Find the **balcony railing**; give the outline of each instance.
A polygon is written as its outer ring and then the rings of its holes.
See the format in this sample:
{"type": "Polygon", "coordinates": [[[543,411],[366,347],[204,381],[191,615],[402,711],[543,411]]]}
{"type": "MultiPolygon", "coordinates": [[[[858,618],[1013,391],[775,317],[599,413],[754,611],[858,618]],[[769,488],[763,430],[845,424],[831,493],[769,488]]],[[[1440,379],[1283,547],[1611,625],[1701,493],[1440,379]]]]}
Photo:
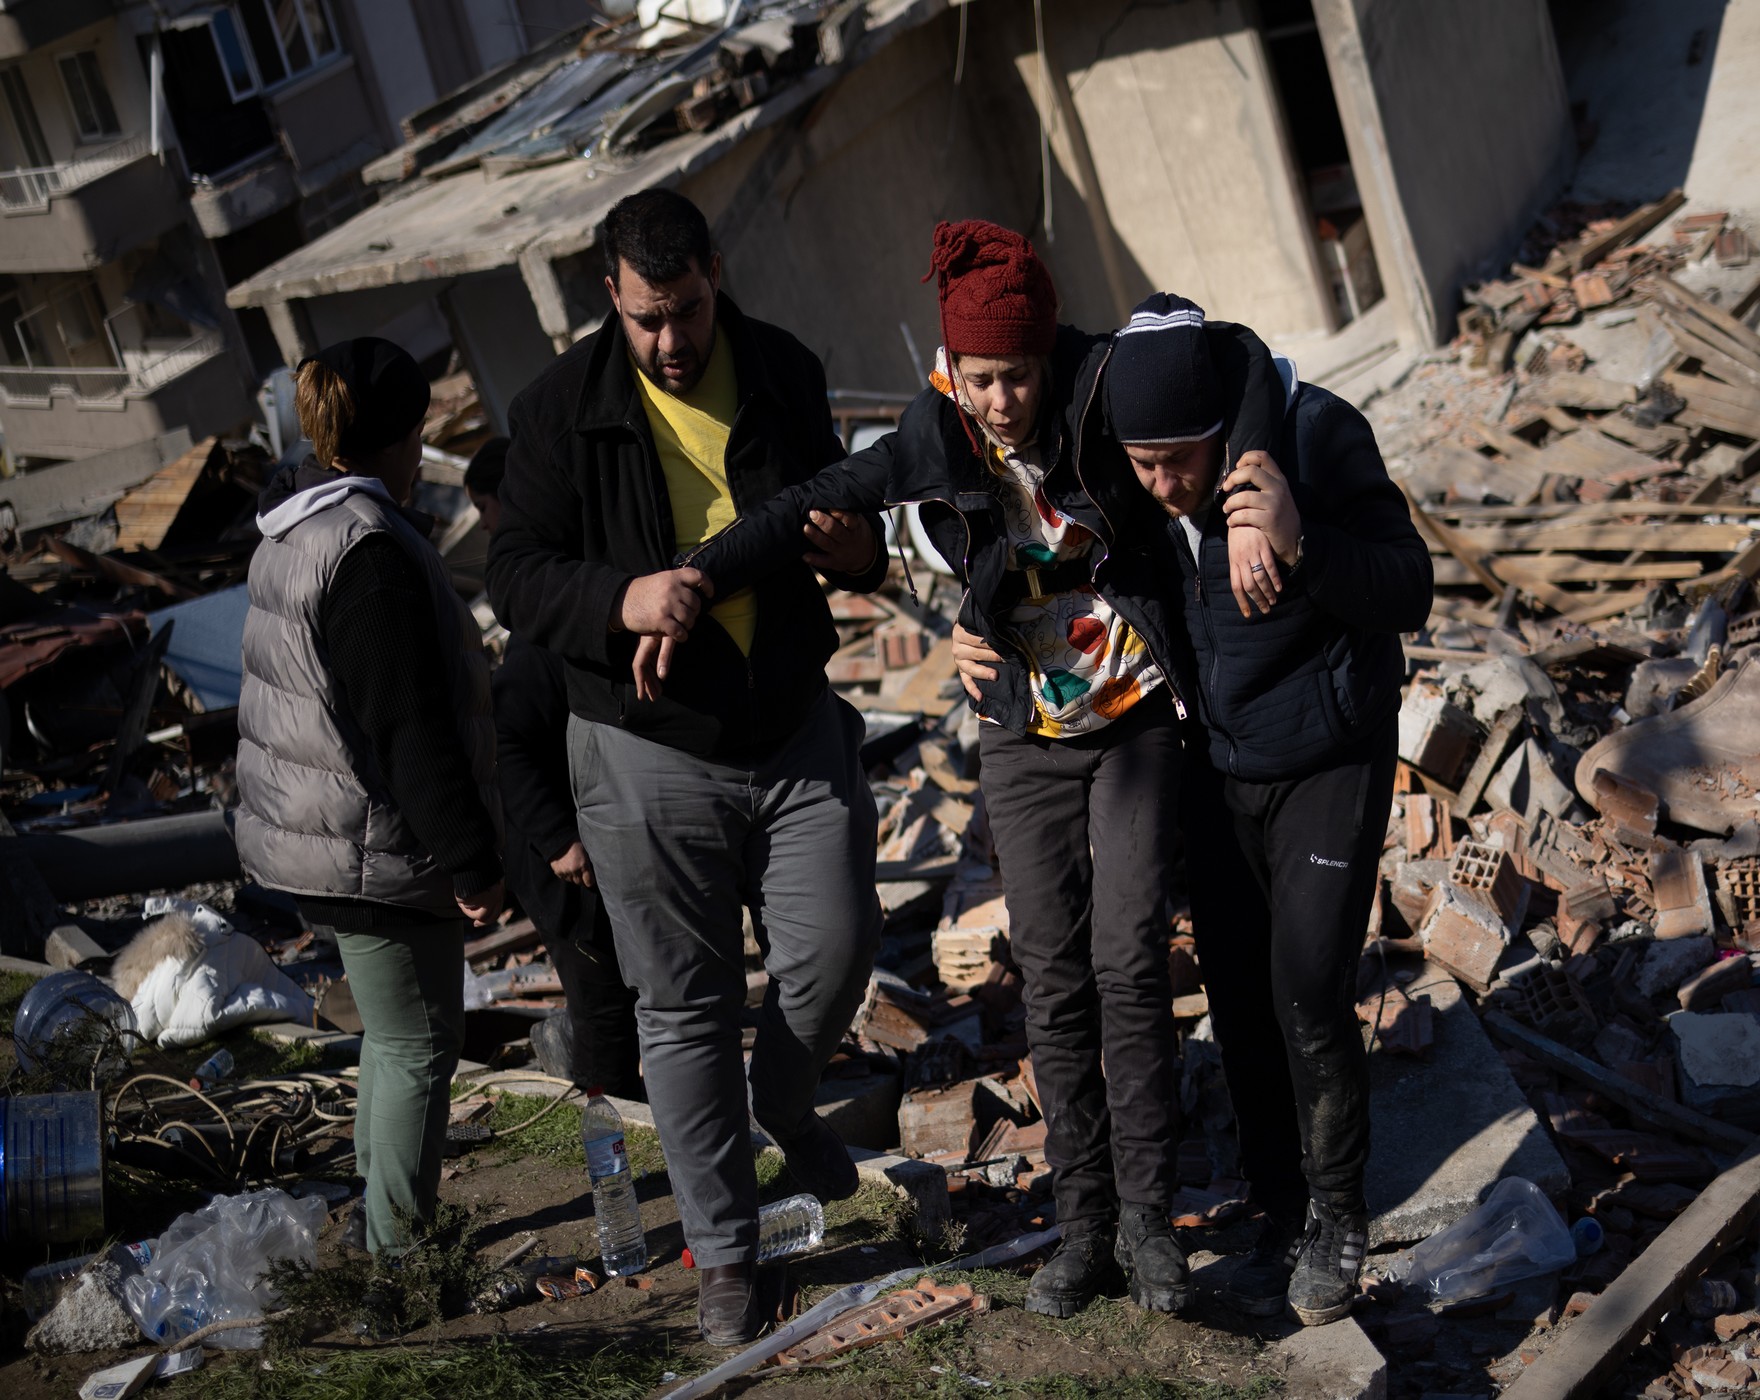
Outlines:
{"type": "Polygon", "coordinates": [[[218,332],[202,332],[179,344],[140,359],[133,368],[111,367],[81,368],[56,366],[23,368],[0,366],[0,392],[10,403],[46,406],[57,391],[81,402],[111,402],[124,397],[139,397],[153,392],[225,350],[224,340],[218,332]]]}
{"type": "Polygon", "coordinates": [[[68,162],[51,166],[0,171],[0,212],[24,212],[45,209],[53,198],[66,194],[148,154],[150,150],[150,138],[144,134],[125,138],[68,162]]]}

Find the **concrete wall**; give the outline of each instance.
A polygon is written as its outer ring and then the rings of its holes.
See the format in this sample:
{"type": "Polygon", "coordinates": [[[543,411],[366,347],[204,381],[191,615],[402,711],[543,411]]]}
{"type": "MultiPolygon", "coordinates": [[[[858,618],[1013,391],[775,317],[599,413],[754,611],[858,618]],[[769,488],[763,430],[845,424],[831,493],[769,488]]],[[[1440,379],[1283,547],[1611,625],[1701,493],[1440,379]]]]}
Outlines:
{"type": "Polygon", "coordinates": [[[378,148],[376,125],[363,83],[363,72],[350,56],[315,71],[309,78],[277,91],[270,98],[273,116],[280,128],[297,170],[310,172],[355,147],[365,138],[378,148]]]}
{"type": "Polygon", "coordinates": [[[187,428],[195,439],[236,429],[252,412],[239,368],[224,354],[203,361],[147,398],[124,397],[107,404],[84,403],[63,395],[52,396],[47,406],[0,402],[0,422],[8,455],[17,457],[80,458],[154,438],[178,428],[187,428]]]}
{"type": "Polygon", "coordinates": [[[303,353],[347,339],[367,335],[380,336],[400,344],[419,360],[447,347],[451,333],[435,302],[442,285],[431,282],[395,285],[299,302],[311,333],[311,349],[282,345],[288,365],[296,364],[303,353]]]}
{"type": "Polygon", "coordinates": [[[1568,172],[1574,149],[1567,100],[1546,0],[1315,0],[1315,11],[1381,270],[1408,344],[1435,344],[1450,335],[1461,282],[1492,272],[1506,259],[1535,215],[1558,192],[1568,172]]]}
{"type": "Polygon", "coordinates": [[[1065,319],[1094,329],[1112,327],[1139,298],[1162,287],[1191,295],[1214,317],[1244,320],[1269,336],[1327,329],[1328,307],[1281,140],[1278,114],[1256,33],[1242,28],[1236,3],[1127,8],[1127,0],[1101,0],[1078,10],[1055,8],[1048,43],[1066,76],[1098,180],[1099,227],[1084,200],[1087,182],[1067,123],[1054,129],[1049,236],[1045,227],[1037,116],[1038,64],[1029,6],[973,9],[961,84],[953,83],[960,42],[958,13],[949,13],[897,40],[793,122],[754,138],[680,187],[706,210],[725,254],[728,290],[752,313],[788,326],[825,359],[832,386],[909,394],[920,382],[899,326],[904,322],[926,362],[940,341],[933,288],[922,284],[936,221],[981,216],[1027,232],[1054,273],[1065,319]],[[1101,239],[1113,241],[1117,278],[1107,276],[1101,239]]]}
{"type": "Polygon", "coordinates": [[[433,103],[438,95],[427,61],[411,0],[355,0],[353,11],[365,52],[356,57],[371,66],[386,115],[394,127],[412,112],[433,103]]]}
{"type": "Polygon", "coordinates": [[[0,272],[80,271],[113,260],[183,222],[186,204],[179,184],[157,157],[146,155],[64,195],[55,196],[44,209],[0,212],[0,272]]]}
{"type": "Polygon", "coordinates": [[[507,410],[514,396],[553,360],[555,353],[550,340],[541,327],[529,293],[518,272],[509,271],[459,280],[447,292],[442,301],[454,333],[454,342],[469,369],[485,409],[497,433],[507,433],[507,410]]]}

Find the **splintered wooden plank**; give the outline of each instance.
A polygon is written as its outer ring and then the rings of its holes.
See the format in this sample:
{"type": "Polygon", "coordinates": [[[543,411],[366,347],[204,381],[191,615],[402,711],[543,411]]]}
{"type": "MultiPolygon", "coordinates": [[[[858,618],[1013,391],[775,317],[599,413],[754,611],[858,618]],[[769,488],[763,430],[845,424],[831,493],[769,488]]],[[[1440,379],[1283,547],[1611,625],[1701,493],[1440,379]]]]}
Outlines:
{"type": "Polygon", "coordinates": [[[1583,373],[1570,373],[1545,377],[1538,386],[1538,397],[1541,402],[1562,407],[1598,411],[1613,410],[1636,400],[1637,394],[1633,386],[1583,373]]]}
{"type": "Polygon", "coordinates": [[[1706,377],[1674,371],[1663,375],[1665,385],[1688,405],[1677,416],[1680,420],[1714,430],[1752,439],[1760,439],[1760,398],[1752,390],[1734,387],[1706,377]]]}
{"type": "Polygon", "coordinates": [[[1456,527],[1452,532],[1469,550],[1501,554],[1519,551],[1557,550],[1581,552],[1624,552],[1635,550],[1668,554],[1726,554],[1745,547],[1755,536],[1746,525],[1687,522],[1660,525],[1600,524],[1517,525],[1485,527],[1456,527]]]}
{"type": "Polygon", "coordinates": [[[1542,450],[1541,457],[1546,470],[1561,476],[1586,478],[1609,483],[1628,483],[1678,471],[1678,465],[1670,461],[1663,461],[1636,451],[1589,426],[1560,437],[1542,450]]]}

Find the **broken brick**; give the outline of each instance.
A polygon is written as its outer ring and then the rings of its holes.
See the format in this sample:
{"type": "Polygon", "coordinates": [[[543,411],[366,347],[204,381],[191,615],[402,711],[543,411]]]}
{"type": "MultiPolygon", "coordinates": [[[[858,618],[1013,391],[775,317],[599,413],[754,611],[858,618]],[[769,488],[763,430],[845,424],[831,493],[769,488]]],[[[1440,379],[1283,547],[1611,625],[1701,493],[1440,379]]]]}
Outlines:
{"type": "Polygon", "coordinates": [[[1697,852],[1671,847],[1652,852],[1647,866],[1656,915],[1655,936],[1659,939],[1681,938],[1713,932],[1714,919],[1702,862],[1697,852]]]}
{"type": "Polygon", "coordinates": [[[1660,803],[1657,795],[1605,769],[1598,769],[1594,774],[1592,784],[1594,805],[1612,824],[1615,836],[1629,845],[1646,848],[1654,838],[1660,813],[1660,803]]]}
{"type": "Polygon", "coordinates": [[[1475,841],[1463,841],[1457,845],[1450,863],[1449,877],[1456,885],[1480,893],[1500,913],[1508,929],[1520,928],[1529,902],[1530,886],[1517,872],[1507,851],[1475,841]]]}
{"type": "Polygon", "coordinates": [[[1449,971],[1482,995],[1488,992],[1507,942],[1508,930],[1499,912],[1479,894],[1452,884],[1439,885],[1431,895],[1419,932],[1424,945],[1426,958],[1449,971]]]}

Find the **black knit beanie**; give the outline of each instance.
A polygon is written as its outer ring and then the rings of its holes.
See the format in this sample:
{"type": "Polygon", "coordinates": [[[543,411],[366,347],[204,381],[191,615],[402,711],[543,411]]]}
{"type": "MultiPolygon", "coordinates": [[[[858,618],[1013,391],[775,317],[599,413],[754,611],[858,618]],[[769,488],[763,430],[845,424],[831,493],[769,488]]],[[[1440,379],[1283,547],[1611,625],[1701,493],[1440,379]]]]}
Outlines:
{"type": "Polygon", "coordinates": [[[345,383],[356,412],[337,443],[337,456],[359,461],[403,439],[425,417],[430,401],[430,387],[414,359],[401,347],[380,337],[361,337],[325,347],[309,358],[330,368],[345,383]]]}
{"type": "Polygon", "coordinates": [[[1209,436],[1222,428],[1222,398],[1205,337],[1203,310],[1187,299],[1160,292],[1137,305],[1127,325],[1118,331],[1106,367],[1105,399],[1109,430],[1122,443],[1155,444],[1193,441],[1209,436]]]}

